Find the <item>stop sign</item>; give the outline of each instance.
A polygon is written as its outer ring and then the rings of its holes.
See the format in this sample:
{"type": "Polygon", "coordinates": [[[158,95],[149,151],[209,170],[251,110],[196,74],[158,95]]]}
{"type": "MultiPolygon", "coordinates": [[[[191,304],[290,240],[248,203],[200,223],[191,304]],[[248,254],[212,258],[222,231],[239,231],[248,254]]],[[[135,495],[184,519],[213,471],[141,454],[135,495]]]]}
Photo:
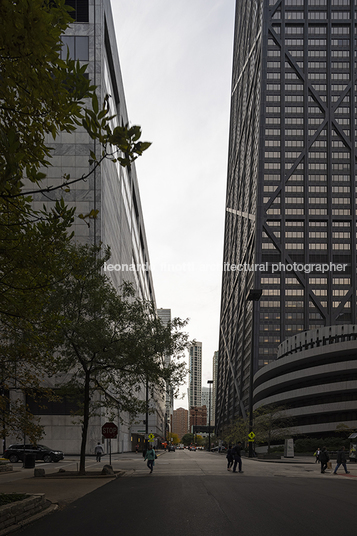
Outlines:
{"type": "Polygon", "coordinates": [[[118,428],[114,423],[106,422],[102,427],[102,434],[104,438],[109,438],[107,439],[116,438],[118,433],[118,428]]]}

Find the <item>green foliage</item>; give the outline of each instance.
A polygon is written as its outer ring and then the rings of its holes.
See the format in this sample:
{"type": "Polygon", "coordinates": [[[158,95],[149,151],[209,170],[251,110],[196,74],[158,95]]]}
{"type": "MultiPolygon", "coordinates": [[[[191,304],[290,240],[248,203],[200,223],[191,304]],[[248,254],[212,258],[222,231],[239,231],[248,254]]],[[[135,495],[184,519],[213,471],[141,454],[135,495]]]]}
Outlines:
{"type": "Polygon", "coordinates": [[[0,4],[0,65],[1,75],[0,98],[0,194],[18,194],[24,172],[31,181],[37,182],[46,176],[38,171],[40,167],[49,165],[50,150],[46,142],[46,135],[52,135],[54,139],[59,131],[73,131],[83,115],[83,107],[84,99],[90,96],[94,89],[84,75],[86,68],[71,60],[64,61],[60,59],[61,44],[60,39],[71,20],[68,10],[63,0],[52,2],[48,0],[3,0],[0,4]]]}
{"type": "MultiPolygon", "coordinates": [[[[109,114],[109,96],[105,98],[101,110],[94,87],[85,75],[87,66],[70,59],[61,59],[61,36],[72,21],[64,0],[53,1],[49,0],[3,0],[0,4],[0,67],[1,75],[0,96],[0,195],[6,198],[20,195],[24,177],[38,185],[46,176],[46,168],[51,165],[51,150],[48,135],[55,139],[60,132],[73,132],[79,125],[83,125],[93,140],[98,140],[102,148],[100,156],[90,151],[89,162],[97,167],[106,157],[127,167],[149,147],[151,143],[140,141],[141,129],[137,126],[118,126],[112,129],[111,124],[114,117],[109,114]],[[91,108],[84,105],[90,98],[91,108]]],[[[44,189],[48,192],[62,187],[67,192],[69,185],[84,178],[71,178],[67,176],[61,185],[44,189]]],[[[92,168],[86,177],[93,173],[92,168]]],[[[31,193],[43,190],[38,189],[31,193]]]]}
{"type": "Polygon", "coordinates": [[[3,493],[0,493],[0,506],[23,500],[29,497],[25,494],[15,493],[11,493],[7,494],[3,493]]]}
{"type": "MultiPolygon", "coordinates": [[[[257,410],[253,412],[253,431],[255,434],[255,444],[268,443],[268,452],[270,452],[270,443],[273,441],[283,439],[291,436],[291,430],[292,420],[285,415],[285,407],[271,405],[257,410]]],[[[245,420],[241,417],[236,418],[226,430],[222,436],[225,442],[232,445],[240,441],[244,443],[248,441],[249,427],[249,414],[245,420]]]]}
{"type": "Polygon", "coordinates": [[[241,417],[235,419],[227,429],[223,435],[222,439],[228,444],[234,445],[240,441],[243,443],[248,440],[249,426],[249,420],[247,419],[245,420],[241,417]]]}
{"type": "Polygon", "coordinates": [[[168,440],[171,444],[171,440],[172,438],[172,443],[176,445],[180,443],[180,441],[178,435],[174,433],[168,433],[168,440]]]}
{"type": "Polygon", "coordinates": [[[138,397],[142,386],[148,381],[151,391],[155,390],[162,395],[166,390],[166,385],[171,384],[176,391],[182,383],[186,373],[185,364],[181,361],[189,343],[187,334],[182,331],[187,322],[176,318],[165,327],[157,316],[152,304],[136,298],[131,285],[123,285],[120,297],[106,276],[100,270],[111,254],[108,249],[102,251],[96,247],[72,245],[68,248],[71,265],[71,273],[66,279],[58,283],[52,293],[48,308],[49,314],[60,313],[61,317],[58,327],[56,371],[61,377],[60,386],[66,385],[81,396],[81,409],[78,414],[82,420],[81,471],[85,470],[85,450],[89,420],[103,408],[107,411],[125,411],[133,416],[146,411],[146,402],[138,397]],[[165,355],[171,355],[171,364],[165,365],[165,355]]]}
{"type": "Polygon", "coordinates": [[[330,451],[334,451],[339,450],[343,445],[349,450],[350,441],[347,439],[343,439],[335,437],[317,438],[310,438],[299,438],[294,441],[294,449],[296,453],[314,453],[318,447],[321,448],[324,446],[330,451]]]}
{"type": "MultiPolygon", "coordinates": [[[[213,433],[211,433],[210,438],[211,448],[217,444],[218,444],[218,437],[213,433]]],[[[202,442],[201,444],[206,448],[204,449],[208,450],[209,444],[209,438],[207,435],[206,437],[204,437],[202,442]]]]}
{"type": "Polygon", "coordinates": [[[254,423],[253,430],[256,435],[255,441],[258,443],[266,443],[268,446],[268,453],[270,453],[270,446],[272,441],[282,440],[292,436],[292,431],[291,427],[293,424],[293,419],[286,415],[286,406],[268,405],[270,406],[265,406],[255,411],[253,415],[253,419],[254,423]]]}
{"type": "Polygon", "coordinates": [[[204,439],[200,434],[196,434],[195,437],[195,444],[199,446],[205,445],[204,444],[204,439]]]}
{"type": "Polygon", "coordinates": [[[194,434],[190,433],[186,433],[181,439],[181,443],[185,444],[184,445],[184,446],[188,446],[192,444],[194,441],[194,434]]]}
{"type": "Polygon", "coordinates": [[[25,198],[18,198],[15,202],[0,200],[0,289],[0,328],[2,335],[0,339],[0,387],[2,391],[0,406],[4,433],[30,437],[33,442],[42,438],[42,429],[35,418],[31,416],[25,403],[19,397],[10,405],[10,394],[19,390],[23,392],[39,388],[44,376],[51,368],[51,340],[54,328],[58,323],[58,315],[46,313],[46,304],[53,287],[59,281],[68,275],[70,267],[66,266],[64,253],[71,238],[67,231],[73,220],[73,210],[67,210],[62,200],[58,201],[52,209],[34,212],[25,198]]]}
{"type": "MultiPolygon", "coordinates": [[[[5,433],[25,433],[34,440],[41,437],[41,427],[31,416],[26,405],[18,400],[10,407],[9,392],[16,389],[31,392],[39,391],[44,377],[54,371],[53,348],[60,346],[65,332],[62,324],[68,322],[60,309],[52,305],[63,287],[59,282],[81,280],[75,269],[82,262],[80,254],[66,249],[72,237],[69,231],[75,216],[75,208],[68,209],[63,199],[56,201],[51,208],[37,211],[31,207],[31,194],[59,189],[70,192],[70,185],[91,175],[106,157],[127,167],[151,145],[140,141],[140,127],[134,126],[111,127],[114,118],[109,114],[109,96],[105,99],[101,109],[94,89],[86,75],[86,66],[69,59],[60,59],[61,36],[72,21],[64,0],[1,0],[0,5],[0,70],[1,74],[0,95],[0,328],[2,335],[0,342],[0,409],[5,433]],[[63,183],[53,188],[41,188],[47,169],[51,164],[52,151],[49,140],[62,132],[72,132],[80,125],[85,126],[90,137],[99,141],[99,153],[90,152],[88,156],[93,165],[85,177],[64,176],[63,183]],[[24,179],[33,182],[34,190],[23,193],[24,179]],[[71,280],[68,276],[71,272],[75,274],[71,280]]],[[[173,344],[179,344],[179,332],[183,325],[181,320],[171,324],[173,344]]],[[[92,210],[87,214],[79,214],[79,218],[87,222],[97,218],[98,211],[92,210]]],[[[180,378],[180,367],[165,370],[167,377],[180,378]]],[[[123,390],[121,399],[128,409],[133,399],[123,390]]],[[[97,294],[95,301],[98,315],[102,310],[97,294]]],[[[101,269],[99,265],[91,270],[101,269]]],[[[87,283],[92,280],[88,274],[87,283]]],[[[53,396],[46,389],[47,396],[53,396]]]]}

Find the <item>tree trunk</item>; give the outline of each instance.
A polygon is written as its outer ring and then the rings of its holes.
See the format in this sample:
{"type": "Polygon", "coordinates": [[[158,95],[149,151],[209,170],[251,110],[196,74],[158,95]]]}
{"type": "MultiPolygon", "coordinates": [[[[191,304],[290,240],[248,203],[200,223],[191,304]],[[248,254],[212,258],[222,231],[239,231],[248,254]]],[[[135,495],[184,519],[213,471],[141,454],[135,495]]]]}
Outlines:
{"type": "Polygon", "coordinates": [[[82,435],[80,457],[80,463],[79,474],[84,475],[85,473],[85,458],[87,435],[88,431],[89,419],[90,394],[90,374],[86,371],[85,377],[84,400],[84,407],[83,420],[82,435]]]}

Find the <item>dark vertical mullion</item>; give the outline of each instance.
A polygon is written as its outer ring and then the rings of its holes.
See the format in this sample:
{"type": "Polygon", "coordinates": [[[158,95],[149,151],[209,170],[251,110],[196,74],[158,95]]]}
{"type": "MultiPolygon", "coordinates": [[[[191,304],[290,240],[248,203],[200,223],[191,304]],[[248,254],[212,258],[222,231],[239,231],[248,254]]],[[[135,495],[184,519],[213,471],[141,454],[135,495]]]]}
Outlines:
{"type": "MultiPolygon", "coordinates": [[[[326,110],[327,118],[326,141],[327,163],[327,240],[328,262],[333,262],[332,241],[332,216],[332,162],[332,118],[331,81],[331,46],[332,48],[331,38],[332,34],[331,29],[331,2],[327,1],[327,17],[326,40],[326,101],[327,105],[326,110]]],[[[328,315],[326,321],[326,325],[331,325],[332,321],[333,306],[332,283],[332,271],[330,271],[326,274],[327,278],[327,289],[331,289],[329,293],[327,290],[327,307],[328,315]]]]}
{"type": "MultiPolygon", "coordinates": [[[[280,172],[280,181],[281,185],[280,200],[280,240],[282,248],[281,251],[281,261],[284,265],[286,261],[285,234],[285,210],[285,156],[286,140],[285,129],[286,125],[285,121],[286,117],[285,108],[285,93],[286,81],[285,77],[286,73],[285,64],[286,64],[285,29],[286,25],[285,12],[285,4],[282,8],[281,18],[282,16],[281,30],[280,34],[282,47],[281,50],[281,58],[280,67],[281,71],[280,84],[280,103],[281,107],[280,112],[280,120],[281,158],[280,163],[281,167],[280,172]]],[[[285,339],[285,296],[286,286],[285,281],[286,277],[284,272],[281,270],[280,277],[280,343],[285,339]]],[[[293,123],[290,123],[290,129],[293,129],[293,123]]]]}
{"type": "MultiPolygon", "coordinates": [[[[308,119],[309,103],[309,91],[308,86],[309,74],[308,61],[309,57],[308,52],[309,26],[308,19],[308,4],[305,0],[304,11],[304,17],[305,21],[304,28],[304,48],[303,57],[305,78],[304,85],[304,108],[303,115],[304,135],[305,157],[303,173],[304,181],[304,205],[305,209],[304,222],[304,238],[305,262],[309,264],[309,169],[308,165],[309,159],[309,152],[308,148],[309,136],[309,123],[308,119]]],[[[304,314],[304,329],[308,331],[310,322],[309,317],[309,300],[310,278],[308,273],[305,277],[304,314]]]]}
{"type": "Polygon", "coordinates": [[[351,146],[350,168],[351,208],[351,224],[350,228],[351,260],[351,286],[353,290],[351,301],[351,323],[356,323],[356,284],[357,282],[356,275],[356,216],[356,137],[355,133],[356,127],[356,104],[355,100],[356,96],[355,83],[355,60],[356,40],[355,27],[355,11],[354,0],[351,0],[350,11],[351,26],[350,39],[350,67],[351,79],[350,104],[350,124],[351,146]]]}
{"type": "MultiPolygon", "coordinates": [[[[257,177],[257,189],[256,193],[257,199],[256,209],[255,232],[256,239],[255,241],[257,254],[256,259],[258,263],[262,262],[262,243],[263,225],[266,221],[266,215],[264,211],[264,188],[265,176],[264,172],[265,168],[265,150],[266,108],[267,82],[267,64],[270,18],[268,0],[265,0],[260,9],[261,15],[258,16],[261,30],[261,45],[260,49],[259,64],[255,67],[260,69],[261,75],[260,82],[261,86],[260,97],[259,143],[258,152],[259,150],[257,177]]],[[[260,308],[258,308],[257,317],[254,319],[255,323],[255,333],[259,340],[261,330],[260,313],[260,308]]],[[[255,271],[254,284],[255,288],[261,288],[261,272],[255,271]]],[[[257,345],[254,363],[256,371],[259,367],[259,345],[257,345]]]]}

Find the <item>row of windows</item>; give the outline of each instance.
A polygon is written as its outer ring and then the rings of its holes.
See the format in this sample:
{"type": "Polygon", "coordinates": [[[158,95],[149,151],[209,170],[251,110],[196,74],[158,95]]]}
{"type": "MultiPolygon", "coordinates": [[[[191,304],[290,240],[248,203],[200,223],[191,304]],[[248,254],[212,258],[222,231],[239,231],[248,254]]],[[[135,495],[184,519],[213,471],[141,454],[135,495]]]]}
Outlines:
{"type": "MultiPolygon", "coordinates": [[[[306,214],[306,210],[303,208],[291,208],[287,207],[284,213],[288,216],[298,216],[306,214]]],[[[307,214],[313,216],[327,216],[327,208],[319,208],[309,207],[307,214]]],[[[351,216],[351,210],[349,209],[332,208],[331,211],[332,216],[351,216]]],[[[266,211],[268,215],[276,216],[280,216],[281,212],[280,208],[270,208],[266,211]]],[[[357,209],[356,212],[357,215],[357,209]]]]}
{"type": "MultiPolygon", "coordinates": [[[[314,287],[314,291],[316,295],[321,295],[326,294],[327,290],[325,287],[325,289],[315,288],[318,286],[327,286],[327,278],[323,277],[310,277],[309,282],[310,286],[314,287]]],[[[279,277],[261,277],[261,285],[269,285],[270,287],[273,285],[280,285],[281,281],[279,277]]],[[[349,287],[350,285],[350,278],[337,278],[333,277],[333,286],[342,285],[349,287]]],[[[265,312],[260,314],[260,318],[265,320],[272,319],[276,319],[276,313],[267,313],[265,312]]],[[[291,285],[300,286],[297,280],[294,278],[285,277],[285,281],[286,285],[291,285]]],[[[288,317],[286,313],[286,318],[293,319],[300,318],[301,313],[288,313],[288,317]]],[[[344,295],[347,289],[334,289],[333,292],[337,295],[344,295]]],[[[266,295],[267,289],[264,289],[264,295],[266,295]]],[[[300,290],[298,287],[296,290],[300,290]]],[[[291,289],[292,291],[295,289],[291,289]]]]}

